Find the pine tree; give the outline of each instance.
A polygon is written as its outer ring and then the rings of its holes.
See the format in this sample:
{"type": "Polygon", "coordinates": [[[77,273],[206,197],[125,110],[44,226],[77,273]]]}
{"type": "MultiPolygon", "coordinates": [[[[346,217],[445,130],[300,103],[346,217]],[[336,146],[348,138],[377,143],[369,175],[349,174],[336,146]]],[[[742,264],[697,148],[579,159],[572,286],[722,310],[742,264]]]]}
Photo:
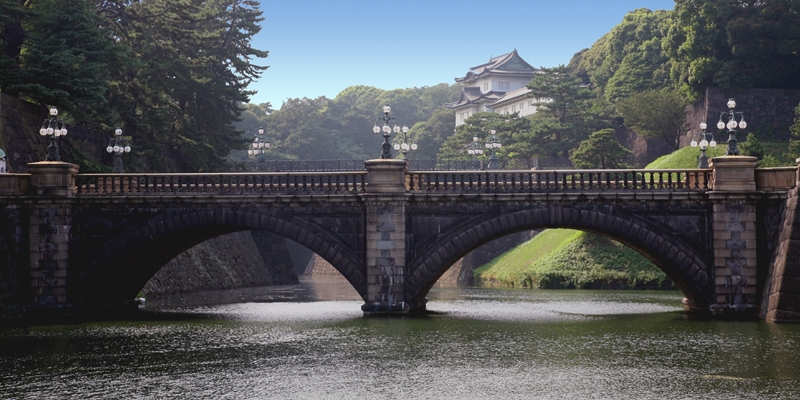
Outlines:
{"type": "Polygon", "coordinates": [[[620,145],[615,137],[615,133],[613,129],[605,129],[592,133],[588,139],[580,143],[579,148],[572,153],[571,160],[576,168],[585,169],[610,169],[631,168],[623,161],[631,152],[620,145]]]}

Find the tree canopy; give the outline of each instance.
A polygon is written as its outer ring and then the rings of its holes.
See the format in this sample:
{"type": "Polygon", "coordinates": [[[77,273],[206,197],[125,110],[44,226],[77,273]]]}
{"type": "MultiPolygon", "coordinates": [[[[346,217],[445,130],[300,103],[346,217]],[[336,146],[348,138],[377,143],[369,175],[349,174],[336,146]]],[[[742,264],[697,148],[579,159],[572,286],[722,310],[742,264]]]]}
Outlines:
{"type": "Polygon", "coordinates": [[[579,148],[574,151],[571,156],[571,160],[576,168],[587,169],[610,169],[631,168],[624,161],[631,152],[620,145],[615,137],[615,131],[612,129],[604,129],[592,133],[588,139],[580,143],[579,148]]]}
{"type": "Polygon", "coordinates": [[[667,88],[652,90],[636,93],[618,103],[617,108],[624,119],[625,125],[631,128],[643,137],[653,139],[661,139],[671,146],[675,150],[679,149],[681,138],[685,135],[688,128],[685,107],[688,103],[677,90],[667,88]]]}
{"type": "Polygon", "coordinates": [[[663,46],[672,61],[671,75],[673,80],[692,101],[697,100],[706,86],[719,86],[725,88],[800,88],[800,14],[800,3],[788,0],[676,0],[673,20],[663,46]]]}
{"type": "Polygon", "coordinates": [[[665,87],[671,85],[669,73],[671,62],[662,49],[663,33],[670,23],[671,11],[660,10],[654,11],[642,8],[630,12],[608,33],[599,39],[591,48],[578,53],[570,63],[570,70],[588,77],[593,86],[611,103],[637,92],[665,87]]]}
{"type": "Polygon", "coordinates": [[[553,68],[542,68],[542,73],[535,76],[526,87],[532,91],[528,96],[537,102],[537,111],[531,120],[531,128],[514,137],[515,143],[508,149],[524,157],[538,156],[547,157],[568,157],[569,151],[577,147],[580,142],[587,138],[592,131],[609,126],[609,121],[597,109],[593,109],[593,100],[596,96],[594,92],[583,84],[581,78],[571,73],[568,67],[563,65],[553,68]]]}
{"type": "Polygon", "coordinates": [[[252,48],[249,41],[260,29],[259,22],[263,20],[255,0],[158,0],[138,1],[116,0],[0,0],[1,18],[0,90],[38,103],[57,106],[74,122],[102,130],[120,126],[135,141],[134,152],[156,163],[159,155],[167,147],[179,149],[183,155],[184,168],[193,172],[223,169],[228,151],[244,146],[240,133],[233,126],[242,112],[241,104],[247,102],[252,92],[246,89],[267,67],[254,64],[253,59],[266,57],[268,52],[252,48]]]}
{"type": "MultiPolygon", "coordinates": [[[[271,105],[255,106],[247,105],[242,121],[236,126],[243,131],[255,132],[262,125],[273,146],[267,155],[271,159],[295,159],[299,160],[316,159],[366,159],[380,157],[382,136],[373,134],[372,127],[377,117],[382,116],[382,106],[388,103],[392,107],[391,116],[395,117],[398,124],[410,127],[410,140],[418,139],[420,152],[431,152],[435,155],[439,146],[446,136],[452,134],[454,118],[451,111],[443,109],[443,103],[455,100],[460,92],[460,86],[442,84],[430,87],[399,89],[388,91],[366,86],[352,86],[345,89],[333,99],[322,97],[314,99],[287,99],[278,110],[272,110],[271,105]]],[[[422,153],[411,152],[409,157],[419,158],[422,153]]]]}

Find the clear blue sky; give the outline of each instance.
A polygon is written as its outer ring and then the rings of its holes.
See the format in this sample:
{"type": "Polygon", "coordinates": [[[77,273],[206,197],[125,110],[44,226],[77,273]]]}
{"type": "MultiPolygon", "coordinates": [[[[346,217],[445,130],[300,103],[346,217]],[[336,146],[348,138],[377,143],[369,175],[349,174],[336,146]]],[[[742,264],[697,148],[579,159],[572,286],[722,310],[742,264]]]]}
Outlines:
{"type": "Polygon", "coordinates": [[[250,89],[259,91],[250,100],[255,103],[271,102],[276,110],[288,98],[315,98],[323,95],[332,98],[348,86],[359,85],[374,86],[386,90],[454,82],[454,78],[464,76],[469,68],[486,62],[490,57],[506,53],[516,48],[521,56],[532,65],[549,67],[568,63],[573,54],[588,47],[622,20],[625,14],[639,8],[674,9],[674,0],[515,0],[505,2],[466,0],[431,0],[371,1],[361,0],[291,1],[261,0],[264,19],[261,32],[254,37],[254,48],[269,51],[269,58],[258,60],[261,65],[270,65],[258,82],[251,84],[250,89]]]}

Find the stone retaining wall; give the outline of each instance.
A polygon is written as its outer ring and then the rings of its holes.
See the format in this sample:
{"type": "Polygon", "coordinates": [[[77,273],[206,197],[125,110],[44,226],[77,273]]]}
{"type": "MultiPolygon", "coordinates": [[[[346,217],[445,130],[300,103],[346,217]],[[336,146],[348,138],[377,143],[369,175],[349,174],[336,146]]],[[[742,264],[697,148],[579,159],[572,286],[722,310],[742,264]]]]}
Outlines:
{"type": "Polygon", "coordinates": [[[48,110],[44,107],[29,103],[0,92],[0,146],[7,154],[8,171],[16,173],[27,173],[27,164],[44,160],[49,142],[47,139],[38,134],[44,120],[48,115],[48,110]]]}
{"type": "MultiPolygon", "coordinates": [[[[750,89],[739,91],[729,90],[716,87],[709,87],[700,101],[687,107],[688,130],[682,141],[682,146],[687,146],[692,139],[691,133],[699,132],[699,124],[705,120],[708,125],[708,132],[717,132],[716,125],[719,120],[721,112],[729,110],[726,105],[728,98],[735,98],[737,105],[735,110],[743,112],[744,117],[748,124],[747,129],[738,133],[737,138],[740,142],[745,141],[747,133],[759,131],[763,133],[761,140],[768,141],[787,141],[792,137],[789,131],[795,117],[794,111],[800,102],[800,90],[772,89],[750,89]]],[[[716,136],[717,142],[723,145],[727,140],[727,132],[724,137],[716,136]]]]}
{"type": "Polygon", "coordinates": [[[155,297],[172,296],[187,293],[260,286],[285,283],[297,282],[285,244],[268,235],[256,235],[256,241],[249,231],[224,235],[199,244],[179,255],[158,271],[145,286],[143,292],[146,297],[155,297]],[[257,246],[256,242],[260,242],[263,246],[257,246]]]}
{"type": "Polygon", "coordinates": [[[460,286],[474,286],[475,283],[473,274],[474,270],[485,264],[490,262],[497,257],[531,239],[540,231],[532,230],[511,234],[487,243],[466,255],[455,263],[438,281],[440,283],[458,284],[460,286]]]}

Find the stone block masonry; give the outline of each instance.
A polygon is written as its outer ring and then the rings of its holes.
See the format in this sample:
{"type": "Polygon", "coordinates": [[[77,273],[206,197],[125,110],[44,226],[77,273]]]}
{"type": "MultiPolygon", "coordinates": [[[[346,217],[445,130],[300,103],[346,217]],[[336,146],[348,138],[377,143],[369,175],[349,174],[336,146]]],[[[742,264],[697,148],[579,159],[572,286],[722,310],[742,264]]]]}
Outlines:
{"type": "Polygon", "coordinates": [[[784,218],[779,230],[778,246],[769,273],[768,283],[765,287],[764,299],[762,303],[761,316],[771,322],[795,322],[800,321],[800,210],[798,210],[799,195],[797,187],[789,192],[784,211],[784,218]]]}
{"type": "Polygon", "coordinates": [[[20,173],[28,172],[27,164],[43,160],[49,141],[38,133],[44,119],[49,116],[48,111],[45,107],[29,103],[0,92],[0,147],[7,153],[9,172],[20,173]]]}
{"type": "Polygon", "coordinates": [[[147,298],[171,296],[198,292],[262,286],[276,284],[297,282],[287,250],[280,248],[280,241],[285,248],[285,240],[279,237],[273,238],[268,234],[247,231],[228,234],[205,241],[183,252],[158,271],[148,282],[142,292],[147,298]],[[268,246],[268,242],[279,242],[271,243],[274,247],[268,246]]]}
{"type": "Polygon", "coordinates": [[[22,207],[18,204],[6,204],[0,210],[0,320],[7,320],[20,317],[24,314],[27,294],[26,288],[29,279],[28,270],[28,249],[24,246],[26,242],[25,231],[21,223],[22,213],[22,207]]]}
{"type": "Polygon", "coordinates": [[[386,199],[375,199],[367,202],[367,229],[366,233],[367,245],[367,279],[368,283],[366,301],[363,310],[367,313],[397,312],[405,310],[410,307],[405,303],[405,292],[404,288],[405,278],[405,206],[403,200],[392,197],[391,205],[386,205],[386,199]]]}
{"type": "MultiPolygon", "coordinates": [[[[795,117],[794,110],[800,102],[800,90],[774,89],[749,89],[736,92],[716,87],[709,87],[700,101],[687,107],[687,124],[689,131],[682,137],[682,145],[686,147],[692,139],[692,134],[696,132],[700,123],[704,121],[714,129],[721,112],[728,111],[726,104],[729,98],[734,98],[737,103],[736,111],[742,111],[749,125],[745,132],[741,132],[736,136],[740,142],[746,140],[746,133],[760,131],[764,136],[760,140],[773,141],[788,141],[791,137],[789,130],[795,117]]],[[[727,135],[723,138],[717,137],[717,141],[724,145],[727,135]]]]}
{"type": "Polygon", "coordinates": [[[752,192],[756,189],[754,173],[757,158],[744,156],[726,156],[713,158],[710,163],[714,170],[713,191],[708,194],[713,204],[713,273],[715,288],[714,304],[710,306],[711,313],[725,313],[731,311],[746,311],[755,313],[758,308],[757,300],[758,276],[756,209],[758,198],[752,192]]]}

